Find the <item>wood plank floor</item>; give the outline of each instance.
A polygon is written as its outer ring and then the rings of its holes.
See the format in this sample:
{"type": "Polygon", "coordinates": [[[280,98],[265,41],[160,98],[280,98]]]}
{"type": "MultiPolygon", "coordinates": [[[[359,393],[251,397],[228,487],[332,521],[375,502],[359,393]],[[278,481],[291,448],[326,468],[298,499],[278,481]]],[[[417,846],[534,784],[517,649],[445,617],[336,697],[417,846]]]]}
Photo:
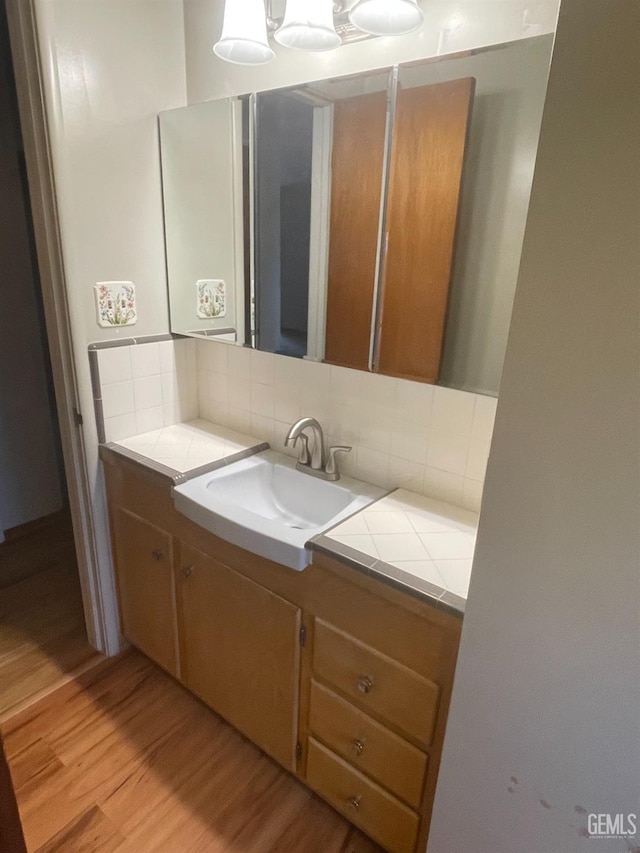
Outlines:
{"type": "Polygon", "coordinates": [[[132,651],[113,662],[105,662],[6,722],[1,728],[15,786],[29,853],[310,853],[380,853],[380,849],[334,811],[137,651],[132,651]]]}
{"type": "Polygon", "coordinates": [[[0,722],[31,701],[58,686],[73,673],[96,662],[100,657],[87,641],[71,527],[57,528],[55,547],[48,551],[47,542],[51,535],[51,528],[45,524],[27,535],[0,545],[0,568],[6,577],[21,576],[21,580],[0,589],[0,722]]]}

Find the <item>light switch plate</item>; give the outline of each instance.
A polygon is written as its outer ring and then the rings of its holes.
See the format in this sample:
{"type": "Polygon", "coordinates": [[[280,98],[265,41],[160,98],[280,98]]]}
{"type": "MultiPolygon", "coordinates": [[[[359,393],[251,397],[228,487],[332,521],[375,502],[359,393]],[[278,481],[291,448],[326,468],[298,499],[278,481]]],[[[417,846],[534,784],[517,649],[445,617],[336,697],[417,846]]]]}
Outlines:
{"type": "Polygon", "coordinates": [[[97,322],[100,327],[109,328],[116,326],[127,326],[135,324],[137,320],[135,291],[135,287],[132,282],[115,282],[98,282],[94,287],[94,291],[96,303],[97,322]]]}
{"type": "Polygon", "coordinates": [[[196,310],[198,319],[210,319],[226,316],[226,284],[224,280],[198,280],[196,284],[197,298],[196,310]]]}

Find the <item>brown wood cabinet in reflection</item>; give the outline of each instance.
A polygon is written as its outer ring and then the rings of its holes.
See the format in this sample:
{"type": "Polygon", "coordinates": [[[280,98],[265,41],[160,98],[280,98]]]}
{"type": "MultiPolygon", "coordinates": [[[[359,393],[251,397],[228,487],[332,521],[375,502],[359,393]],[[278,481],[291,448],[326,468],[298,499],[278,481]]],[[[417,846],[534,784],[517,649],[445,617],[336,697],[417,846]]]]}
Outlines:
{"type": "MultiPolygon", "coordinates": [[[[467,129],[474,87],[473,77],[438,84],[398,90],[389,165],[383,260],[379,272],[379,327],[376,331],[373,368],[376,372],[432,383],[437,381],[442,350],[467,129]]],[[[353,97],[337,104],[334,113],[334,143],[332,160],[331,221],[328,273],[325,361],[345,366],[368,370],[372,332],[386,112],[385,93],[353,97]]]]}

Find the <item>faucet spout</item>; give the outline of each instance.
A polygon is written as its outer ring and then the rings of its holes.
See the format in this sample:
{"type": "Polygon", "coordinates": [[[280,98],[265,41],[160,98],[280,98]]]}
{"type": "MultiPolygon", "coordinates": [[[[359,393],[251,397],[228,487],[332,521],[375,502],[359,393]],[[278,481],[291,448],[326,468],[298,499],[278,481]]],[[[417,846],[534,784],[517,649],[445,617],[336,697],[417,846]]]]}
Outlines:
{"type": "Polygon", "coordinates": [[[321,425],[315,418],[305,417],[293,424],[288,433],[285,440],[285,445],[291,447],[295,445],[299,437],[303,436],[304,431],[309,429],[313,436],[313,444],[311,450],[311,456],[310,467],[315,470],[323,470],[325,461],[324,446],[324,439],[321,425]]]}

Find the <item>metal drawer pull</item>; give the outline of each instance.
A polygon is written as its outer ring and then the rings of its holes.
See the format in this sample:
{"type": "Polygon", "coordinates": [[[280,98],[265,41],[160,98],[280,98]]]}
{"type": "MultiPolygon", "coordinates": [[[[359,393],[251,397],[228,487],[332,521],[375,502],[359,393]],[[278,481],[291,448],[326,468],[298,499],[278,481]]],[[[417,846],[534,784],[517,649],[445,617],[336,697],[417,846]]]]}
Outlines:
{"type": "Polygon", "coordinates": [[[164,552],[159,549],[155,549],[151,551],[151,555],[154,560],[159,561],[164,558],[164,552]]]}
{"type": "Polygon", "coordinates": [[[355,810],[359,810],[361,802],[361,796],[352,796],[347,799],[347,803],[355,810]]]}
{"type": "Polygon", "coordinates": [[[355,756],[358,757],[362,755],[365,745],[363,741],[358,738],[352,739],[352,749],[355,756]]]}
{"type": "Polygon", "coordinates": [[[362,676],[358,679],[357,686],[359,691],[367,695],[371,690],[374,684],[373,679],[368,676],[362,676]]]}
{"type": "Polygon", "coordinates": [[[188,578],[192,575],[193,569],[193,567],[187,567],[182,569],[182,574],[184,578],[188,578]]]}

